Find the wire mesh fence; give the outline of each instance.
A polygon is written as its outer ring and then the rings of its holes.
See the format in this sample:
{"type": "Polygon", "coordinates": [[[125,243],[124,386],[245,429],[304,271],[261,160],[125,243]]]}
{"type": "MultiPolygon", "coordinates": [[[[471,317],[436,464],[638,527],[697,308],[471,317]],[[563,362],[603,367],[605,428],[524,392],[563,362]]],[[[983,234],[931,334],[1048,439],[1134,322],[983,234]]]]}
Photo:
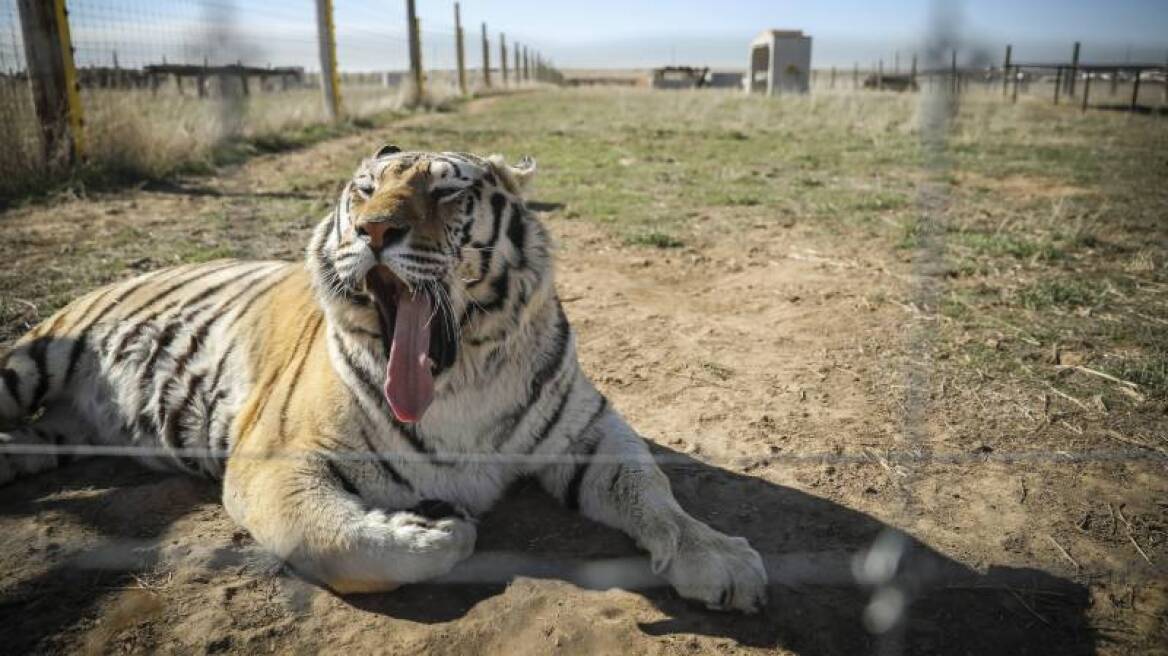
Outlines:
{"type": "Polygon", "coordinates": [[[144,0],[55,0],[46,3],[0,0],[0,120],[7,149],[0,157],[0,196],[47,187],[78,156],[90,171],[137,178],[163,175],[188,167],[204,168],[223,154],[222,145],[228,141],[290,139],[299,130],[340,118],[356,121],[412,104],[440,104],[488,86],[481,72],[483,48],[477,30],[460,32],[455,12],[442,19],[422,17],[417,23],[424,95],[413,85],[408,4],[352,0],[275,4],[244,0],[178,0],[161,4],[144,0]],[[79,129],[47,128],[67,114],[78,121],[79,129]],[[462,38],[465,87],[459,84],[459,34],[462,38]],[[336,83],[336,107],[321,89],[336,83]],[[49,62],[28,61],[28,52],[47,53],[49,62]],[[76,89],[76,101],[70,104],[66,89],[76,89]],[[38,35],[35,44],[24,43],[28,34],[38,35]]]}
{"type": "Polygon", "coordinates": [[[38,168],[36,164],[40,159],[40,135],[29,89],[17,8],[15,0],[0,1],[0,114],[3,118],[0,122],[0,138],[6,146],[6,154],[0,157],[0,176],[4,179],[24,179],[34,174],[38,168]]]}
{"type": "MultiPolygon", "coordinates": [[[[286,8],[264,14],[269,35],[245,30],[247,12],[227,5],[213,6],[210,15],[192,11],[190,21],[206,31],[186,40],[184,31],[171,28],[137,42],[123,35],[149,30],[149,24],[111,21],[105,28],[85,29],[83,1],[74,12],[78,72],[92,151],[109,152],[121,146],[134,157],[142,145],[129,141],[141,133],[143,116],[178,135],[177,146],[205,147],[231,135],[255,135],[329,120],[320,93],[322,70],[311,66],[319,44],[312,7],[286,8]],[[263,51],[240,45],[265,42],[263,51]],[[276,28],[283,20],[290,26],[285,32],[276,28]]],[[[1012,579],[981,579],[964,570],[949,574],[928,560],[909,561],[912,546],[898,532],[880,532],[870,546],[853,554],[765,553],[772,582],[861,586],[866,630],[882,636],[897,628],[913,596],[927,586],[1018,586],[1012,579]]],[[[363,116],[397,106],[409,93],[409,36],[403,15],[386,15],[372,3],[338,6],[335,27],[340,97],[348,115],[363,116]]],[[[507,583],[516,573],[549,572],[588,586],[636,588],[660,583],[647,572],[641,559],[593,561],[600,572],[548,555],[516,557],[490,553],[444,582],[507,583]]],[[[901,462],[966,463],[1044,459],[1060,462],[1149,459],[1161,462],[1163,457],[1136,450],[1100,452],[1096,454],[1036,452],[1024,456],[975,452],[943,456],[921,452],[914,440],[922,416],[918,407],[906,419],[906,449],[878,457],[818,453],[775,456],[775,462],[813,461],[836,464],[874,460],[891,469],[901,462]]],[[[421,31],[421,65],[426,71],[427,87],[456,93],[455,27],[440,25],[421,31]]],[[[923,187],[918,199],[925,228],[918,259],[930,267],[939,257],[932,212],[946,201],[934,188],[923,187]]],[[[929,148],[941,149],[946,128],[940,96],[923,116],[929,148]]],[[[930,282],[936,271],[914,271],[914,305],[929,309],[938,303],[930,282]]],[[[29,114],[29,153],[38,150],[37,122],[25,80],[8,88],[29,114]]],[[[926,403],[926,365],[916,365],[905,375],[910,402],[926,403]]],[[[117,544],[107,549],[127,567],[138,567],[141,550],[132,544],[117,544]]],[[[512,45],[503,56],[513,81],[523,68],[523,50],[512,45]]],[[[108,449],[95,454],[57,448],[55,454],[126,456],[143,455],[129,450],[108,449]]],[[[654,456],[654,463],[688,465],[692,459],[676,455],[654,456]]],[[[929,170],[938,177],[948,174],[942,158],[928,160],[929,170]]],[[[925,84],[946,91],[943,73],[925,84]]],[[[924,350],[922,335],[912,334],[913,350],[924,350]]],[[[7,75],[17,81],[25,65],[20,62],[7,75]]],[[[726,462],[723,467],[737,471],[749,462],[726,462]]],[[[495,454],[483,454],[482,461],[490,465],[501,459],[495,454]]],[[[381,454],[358,454],[362,459],[380,458],[381,454]]],[[[13,61],[19,58],[23,47],[14,47],[13,61]]],[[[94,558],[80,562],[95,569],[94,558]]],[[[881,651],[896,654],[895,644],[881,651]]],[[[115,559],[103,553],[104,564],[115,559]]],[[[190,7],[210,5],[191,1],[190,7]]],[[[467,47],[472,57],[479,49],[467,47]]]]}
{"type": "Polygon", "coordinates": [[[918,68],[918,56],[914,53],[895,53],[892,57],[847,68],[835,67],[811,70],[810,87],[817,92],[840,90],[883,90],[900,92],[947,87],[958,93],[976,93],[999,96],[1005,101],[1016,102],[1021,98],[1075,106],[1083,110],[1096,109],[1162,114],[1168,112],[1168,59],[1161,62],[1111,62],[1080,59],[1080,43],[1074,43],[1071,59],[1057,62],[1018,61],[1012,45],[1007,45],[1004,61],[994,63],[985,51],[949,52],[949,61],[936,66],[918,68]]]}

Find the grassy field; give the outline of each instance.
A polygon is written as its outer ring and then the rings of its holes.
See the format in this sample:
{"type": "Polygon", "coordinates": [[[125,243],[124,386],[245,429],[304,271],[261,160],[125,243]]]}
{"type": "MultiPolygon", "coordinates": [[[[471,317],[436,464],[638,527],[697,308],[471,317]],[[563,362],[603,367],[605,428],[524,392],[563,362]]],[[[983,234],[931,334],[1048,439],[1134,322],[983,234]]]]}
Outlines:
{"type": "MultiPolygon", "coordinates": [[[[310,594],[286,581],[238,593],[252,605],[236,610],[253,632],[213,625],[202,638],[182,632],[206,618],[191,611],[241,575],[198,563],[201,584],[179,555],[162,558],[150,576],[179,581],[151,593],[175,614],[108,630],[94,624],[128,602],[84,586],[19,644],[63,651],[94,642],[142,651],[173,637],[194,649],[222,633],[237,650],[269,646],[478,648],[504,654],[520,640],[536,653],[554,642],[570,654],[611,649],[707,652],[859,653],[880,643],[860,626],[869,591],[823,581],[840,572],[797,554],[861,553],[888,526],[909,532],[918,550],[966,573],[934,588],[911,609],[905,653],[1154,653],[1168,645],[1168,486],[1162,473],[1168,447],[1168,189],[1164,180],[1168,130],[1162,118],[1054,107],[1037,97],[1012,106],[993,94],[972,94],[956,107],[940,158],[925,158],[918,95],[837,92],[776,101],[733,94],[595,88],[521,93],[478,100],[453,113],[416,115],[209,172],[172,176],[137,189],[54,197],[1,214],[0,343],[9,342],[61,305],[99,284],[170,264],[225,256],[299,258],[309,232],[359,158],[387,141],[409,149],[452,149],[534,155],[541,165],[533,200],[560,242],[559,291],[579,332],[584,367],[648,438],[694,463],[672,477],[684,504],[729,532],[747,535],[773,566],[772,606],[761,619],[721,617],[688,607],[661,591],[640,594],[588,591],[541,579],[496,589],[423,587],[392,600],[354,604],[314,597],[313,606],[260,611],[268,599],[310,594]],[[394,635],[390,644],[340,628],[351,623],[394,635]],[[492,623],[495,612],[514,619],[503,629],[492,623]]],[[[521,495],[519,505],[485,520],[480,549],[611,555],[596,528],[558,519],[554,509],[521,495]],[[546,541],[517,537],[524,530],[547,531],[546,541]]],[[[0,522],[13,537],[0,546],[1,563],[19,558],[62,475],[47,487],[23,487],[0,522]]],[[[196,513],[155,536],[191,544],[241,545],[206,489],[196,488],[196,513]]],[[[48,562],[11,566],[0,595],[33,600],[66,588],[48,562]]],[[[57,518],[57,540],[93,546],[83,529],[57,518]]],[[[161,484],[122,474],[130,487],[161,484]]],[[[79,515],[99,522],[106,506],[79,515]]]]}

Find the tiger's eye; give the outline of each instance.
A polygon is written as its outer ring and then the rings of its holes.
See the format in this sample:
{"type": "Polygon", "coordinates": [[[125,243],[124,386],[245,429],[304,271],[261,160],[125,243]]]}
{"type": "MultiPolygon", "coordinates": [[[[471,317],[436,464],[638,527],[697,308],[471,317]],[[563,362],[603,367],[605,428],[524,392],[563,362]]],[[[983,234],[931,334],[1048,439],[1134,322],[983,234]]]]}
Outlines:
{"type": "Polygon", "coordinates": [[[374,191],[374,183],[372,178],[360,178],[354,181],[354,188],[358,194],[365,198],[370,197],[374,191]]]}

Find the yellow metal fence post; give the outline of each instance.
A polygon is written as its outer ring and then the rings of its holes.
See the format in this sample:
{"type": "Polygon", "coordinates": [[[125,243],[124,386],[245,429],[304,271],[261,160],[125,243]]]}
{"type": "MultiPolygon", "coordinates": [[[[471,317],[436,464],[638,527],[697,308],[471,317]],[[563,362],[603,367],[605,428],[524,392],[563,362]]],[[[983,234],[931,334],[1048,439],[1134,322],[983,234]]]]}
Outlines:
{"type": "Polygon", "coordinates": [[[343,109],[337,60],[335,26],[333,18],[333,8],[331,0],[316,0],[318,29],[319,54],[321,62],[321,83],[326,114],[331,121],[338,121],[343,116],[343,109]]]}
{"type": "Polygon", "coordinates": [[[70,166],[84,157],[83,118],[65,0],[18,0],[18,6],[28,75],[35,112],[40,123],[44,156],[46,164],[70,166]]]}

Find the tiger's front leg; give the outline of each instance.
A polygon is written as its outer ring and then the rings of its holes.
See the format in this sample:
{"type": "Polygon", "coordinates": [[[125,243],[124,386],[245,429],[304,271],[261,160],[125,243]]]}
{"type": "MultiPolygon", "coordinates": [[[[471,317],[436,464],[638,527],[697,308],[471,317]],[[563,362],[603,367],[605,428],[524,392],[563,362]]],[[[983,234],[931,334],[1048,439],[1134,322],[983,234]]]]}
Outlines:
{"type": "Polygon", "coordinates": [[[540,479],[544,486],[567,505],[590,518],[623,531],[650,553],[652,571],[662,576],[684,597],[702,602],[710,608],[754,613],[765,604],[767,579],[762,559],[744,538],[725,535],[687,514],[674,498],[667,478],[653,460],[646,444],[615,411],[607,408],[593,425],[574,440],[569,450],[580,458],[576,464],[552,465],[541,472],[540,479]]]}
{"type": "Polygon", "coordinates": [[[263,546],[288,562],[298,573],[320,582],[340,594],[389,591],[403,584],[424,581],[444,574],[472,553],[476,537],[476,525],[445,504],[424,502],[411,510],[382,511],[365,505],[352,481],[358,471],[346,471],[351,462],[329,459],[323,454],[299,458],[277,456],[269,458],[246,457],[229,459],[224,484],[224,504],[230,515],[263,546]]]}

